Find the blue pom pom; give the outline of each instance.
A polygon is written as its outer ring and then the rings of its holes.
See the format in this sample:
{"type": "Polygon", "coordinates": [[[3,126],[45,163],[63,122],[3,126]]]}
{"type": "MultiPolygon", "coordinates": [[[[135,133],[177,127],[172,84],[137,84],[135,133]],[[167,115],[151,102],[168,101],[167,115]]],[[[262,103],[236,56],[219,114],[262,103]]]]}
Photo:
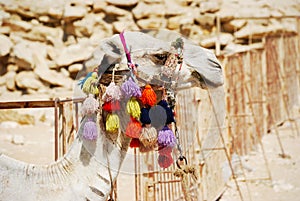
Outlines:
{"type": "Polygon", "coordinates": [[[147,108],[142,108],[141,111],[140,120],[142,124],[151,124],[151,120],[149,116],[149,109],[147,108]]]}
{"type": "Polygon", "coordinates": [[[169,123],[175,122],[174,115],[172,110],[168,105],[168,103],[164,100],[162,100],[157,104],[163,107],[166,111],[167,118],[166,120],[166,124],[171,124],[169,123]]]}

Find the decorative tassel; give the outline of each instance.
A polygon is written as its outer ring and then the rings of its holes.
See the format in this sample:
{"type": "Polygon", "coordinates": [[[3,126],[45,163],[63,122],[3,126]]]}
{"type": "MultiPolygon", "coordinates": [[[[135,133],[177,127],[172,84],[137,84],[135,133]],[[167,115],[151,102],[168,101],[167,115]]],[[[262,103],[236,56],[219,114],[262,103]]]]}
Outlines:
{"type": "Polygon", "coordinates": [[[83,138],[89,140],[96,140],[98,136],[98,131],[96,123],[94,122],[90,119],[88,119],[88,120],[84,125],[83,134],[83,138]]]}
{"type": "Polygon", "coordinates": [[[171,154],[167,154],[169,155],[159,155],[158,159],[158,163],[161,168],[166,168],[170,167],[173,163],[174,162],[172,157],[171,154]]]}
{"type": "Polygon", "coordinates": [[[87,78],[85,82],[83,83],[82,88],[83,92],[87,94],[91,94],[98,95],[99,93],[98,87],[97,84],[97,80],[98,76],[96,72],[93,72],[91,76],[87,78]]]}
{"type": "Polygon", "coordinates": [[[139,104],[135,97],[131,97],[129,101],[128,101],[126,106],[127,112],[130,115],[134,118],[138,119],[140,118],[140,114],[141,112],[139,104]]]}
{"type": "Polygon", "coordinates": [[[144,105],[147,105],[151,107],[156,104],[156,94],[150,85],[146,85],[145,88],[142,93],[141,100],[144,105]]]}
{"type": "Polygon", "coordinates": [[[147,147],[142,144],[144,143],[140,143],[139,150],[141,153],[146,153],[154,150],[155,148],[155,146],[151,147],[147,147]]]}
{"type": "Polygon", "coordinates": [[[93,72],[89,72],[86,76],[86,77],[78,81],[78,84],[82,90],[83,86],[83,85],[88,78],[91,77],[93,72]]]}
{"type": "Polygon", "coordinates": [[[140,120],[142,124],[151,124],[151,120],[149,114],[149,109],[147,108],[143,108],[141,109],[140,120]]]}
{"type": "Polygon", "coordinates": [[[132,148],[138,148],[140,146],[140,142],[139,139],[135,138],[132,138],[129,146],[132,148]]]}
{"type": "Polygon", "coordinates": [[[149,116],[151,121],[151,125],[157,129],[157,130],[161,130],[165,125],[165,124],[167,117],[165,109],[161,106],[160,105],[156,105],[152,107],[151,108],[149,111],[149,116]]]}
{"type": "Polygon", "coordinates": [[[122,93],[120,87],[113,82],[111,82],[107,87],[105,93],[103,94],[102,99],[104,102],[108,102],[113,101],[120,100],[121,98],[122,93]]]}
{"type": "Polygon", "coordinates": [[[111,133],[117,133],[119,129],[120,125],[120,121],[118,115],[114,114],[108,114],[107,118],[106,119],[106,131],[110,132],[111,133]]]}
{"type": "Polygon", "coordinates": [[[106,102],[102,105],[102,109],[107,112],[118,111],[120,110],[120,102],[118,101],[109,101],[111,102],[106,102]]]}
{"type": "Polygon", "coordinates": [[[139,122],[134,118],[130,117],[131,121],[128,123],[125,133],[128,137],[133,138],[139,138],[140,136],[141,130],[142,128],[140,122],[139,122]]]}
{"type": "Polygon", "coordinates": [[[166,126],[160,131],[159,130],[158,139],[158,145],[161,147],[165,147],[169,146],[170,147],[174,147],[176,144],[176,138],[172,130],[170,129],[166,126]]]}
{"type": "Polygon", "coordinates": [[[157,145],[157,132],[155,128],[150,126],[151,127],[143,127],[141,131],[141,134],[139,138],[140,142],[146,147],[153,148],[157,145]]]}
{"type": "Polygon", "coordinates": [[[160,146],[158,149],[158,153],[161,155],[167,155],[172,153],[173,147],[165,146],[164,147],[160,146]]]}
{"type": "Polygon", "coordinates": [[[168,105],[167,101],[166,100],[162,100],[157,104],[163,107],[166,111],[167,118],[166,120],[166,124],[171,124],[169,123],[175,122],[174,115],[173,111],[172,110],[168,105]]]}
{"type": "Polygon", "coordinates": [[[96,112],[96,111],[99,107],[99,102],[94,98],[92,94],[88,94],[90,95],[84,100],[81,110],[81,112],[83,116],[88,115],[90,115],[96,112]]]}
{"type": "Polygon", "coordinates": [[[78,84],[82,90],[83,86],[83,85],[88,78],[92,76],[93,73],[97,73],[98,72],[98,68],[96,68],[98,67],[94,68],[93,72],[89,72],[84,78],[78,81],[78,84]]]}
{"type": "Polygon", "coordinates": [[[123,93],[123,96],[128,99],[128,98],[133,97],[137,97],[137,98],[141,97],[141,90],[139,86],[135,83],[131,77],[129,79],[122,84],[121,89],[123,93]]]}

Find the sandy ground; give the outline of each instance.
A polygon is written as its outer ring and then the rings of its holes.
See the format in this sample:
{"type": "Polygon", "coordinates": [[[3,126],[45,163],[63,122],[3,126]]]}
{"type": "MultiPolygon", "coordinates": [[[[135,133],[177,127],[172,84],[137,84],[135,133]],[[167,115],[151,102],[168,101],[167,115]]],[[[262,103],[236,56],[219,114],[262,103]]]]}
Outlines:
{"type": "MultiPolygon", "coordinates": [[[[282,158],[277,154],[281,153],[277,139],[274,131],[264,136],[263,141],[263,146],[265,150],[270,173],[272,180],[266,180],[269,176],[265,161],[263,156],[261,147],[257,146],[257,151],[254,151],[250,154],[241,158],[243,169],[239,163],[235,161],[234,166],[236,171],[239,187],[244,200],[255,201],[275,201],[300,200],[300,136],[296,133],[292,131],[292,125],[288,122],[278,129],[280,138],[284,148],[285,153],[291,158],[282,158]],[[242,169],[244,171],[246,178],[251,181],[240,181],[245,179],[242,169]]],[[[51,120],[51,112],[48,112],[48,121],[44,122],[37,121],[35,125],[20,125],[14,122],[0,122],[0,152],[22,161],[38,164],[46,164],[54,161],[54,129],[51,120]]],[[[123,172],[120,175],[118,181],[118,199],[127,201],[134,200],[134,175],[123,172]]],[[[220,201],[229,201],[242,200],[238,192],[235,184],[232,179],[228,184],[228,186],[220,201]]],[[[37,115],[40,115],[37,111],[37,115]]]]}
{"type": "Polygon", "coordinates": [[[300,136],[296,132],[295,126],[294,126],[288,122],[278,129],[279,137],[282,143],[284,152],[289,157],[285,158],[280,157],[281,151],[275,129],[271,133],[264,136],[262,142],[266,157],[267,160],[264,160],[263,153],[260,145],[257,149],[258,150],[246,156],[241,158],[243,168],[242,169],[240,163],[236,162],[235,164],[238,184],[241,190],[242,198],[241,197],[234,181],[233,180],[228,183],[228,187],[225,192],[220,201],[236,201],[240,200],[259,201],[281,201],[300,200],[300,136]],[[247,182],[243,181],[246,177],[247,182]],[[270,179],[269,174],[270,172],[271,180],[270,179]]]}

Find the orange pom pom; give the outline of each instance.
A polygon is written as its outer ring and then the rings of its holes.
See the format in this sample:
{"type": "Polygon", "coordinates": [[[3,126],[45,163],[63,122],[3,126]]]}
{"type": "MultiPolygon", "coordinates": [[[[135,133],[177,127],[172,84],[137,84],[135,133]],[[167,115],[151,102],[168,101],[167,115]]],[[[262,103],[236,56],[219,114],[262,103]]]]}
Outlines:
{"type": "Polygon", "coordinates": [[[142,93],[141,100],[144,105],[147,105],[151,107],[156,104],[156,97],[157,99],[156,94],[150,85],[146,85],[145,88],[142,93]]]}
{"type": "Polygon", "coordinates": [[[141,131],[142,127],[140,123],[136,119],[131,117],[131,121],[128,123],[125,133],[128,137],[135,138],[139,138],[140,136],[141,131]]]}

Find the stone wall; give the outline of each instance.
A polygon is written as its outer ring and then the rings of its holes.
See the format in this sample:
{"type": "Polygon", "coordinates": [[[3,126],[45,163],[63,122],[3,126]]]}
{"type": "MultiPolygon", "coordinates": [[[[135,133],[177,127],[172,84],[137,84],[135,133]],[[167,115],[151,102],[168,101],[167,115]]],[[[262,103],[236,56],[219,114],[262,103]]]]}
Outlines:
{"type": "Polygon", "coordinates": [[[0,0],[0,100],[34,98],[50,98],[71,96],[74,81],[79,71],[91,68],[95,65],[83,62],[94,56],[93,52],[100,40],[113,34],[126,30],[157,29],[168,29],[176,31],[198,43],[204,47],[214,49],[218,40],[221,50],[225,52],[235,51],[242,45],[261,42],[262,37],[269,34],[288,33],[297,33],[295,18],[287,18],[281,19],[282,16],[300,16],[300,0],[251,0],[247,1],[231,0],[110,0],[41,0],[37,1],[29,0],[0,0]],[[219,21],[220,27],[215,26],[219,21]],[[250,19],[255,17],[263,19],[250,19]]]}

